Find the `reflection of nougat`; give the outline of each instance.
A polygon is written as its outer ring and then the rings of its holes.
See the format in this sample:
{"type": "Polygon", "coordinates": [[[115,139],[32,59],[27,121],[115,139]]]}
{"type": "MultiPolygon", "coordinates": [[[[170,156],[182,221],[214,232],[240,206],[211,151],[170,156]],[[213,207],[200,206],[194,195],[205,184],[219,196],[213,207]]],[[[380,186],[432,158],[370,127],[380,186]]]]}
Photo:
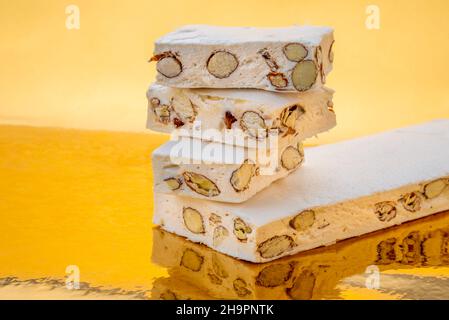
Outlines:
{"type": "MultiPolygon", "coordinates": [[[[364,273],[370,265],[377,265],[381,271],[409,268],[420,266],[438,266],[449,264],[449,214],[442,214],[381,232],[360,238],[348,240],[327,248],[321,248],[304,253],[263,264],[254,264],[232,258],[217,252],[205,246],[196,244],[158,228],[154,229],[153,262],[168,268],[171,279],[182,279],[205,292],[212,297],[222,299],[310,299],[335,298],[339,296],[338,284],[347,277],[364,273]]],[[[172,283],[176,289],[177,280],[172,283]]]]}

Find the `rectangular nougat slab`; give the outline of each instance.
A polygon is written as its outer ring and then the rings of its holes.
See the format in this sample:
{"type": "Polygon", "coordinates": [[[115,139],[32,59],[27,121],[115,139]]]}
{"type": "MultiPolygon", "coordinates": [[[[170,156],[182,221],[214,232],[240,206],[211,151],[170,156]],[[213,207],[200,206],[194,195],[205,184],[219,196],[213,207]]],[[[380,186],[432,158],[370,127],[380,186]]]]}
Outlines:
{"type": "Polygon", "coordinates": [[[277,133],[279,137],[279,143],[284,144],[296,138],[303,140],[333,128],[336,124],[336,119],[332,104],[333,91],[327,88],[321,88],[302,93],[290,93],[278,94],[271,92],[252,89],[184,89],[174,88],[153,84],[147,92],[148,103],[148,116],[147,127],[152,130],[171,134],[175,129],[178,136],[197,136],[203,140],[249,147],[270,148],[266,142],[268,134],[277,133]]]}
{"type": "MultiPolygon", "coordinates": [[[[153,229],[153,242],[152,261],[160,266],[168,269],[169,278],[156,279],[155,285],[171,279],[172,286],[153,293],[153,298],[166,299],[168,290],[178,299],[189,297],[193,299],[250,299],[269,300],[290,299],[297,300],[320,299],[341,299],[341,285],[365,288],[367,271],[379,270],[383,289],[387,289],[389,271],[400,277],[407,274],[407,269],[444,266],[449,264],[448,246],[449,242],[449,211],[380,232],[375,233],[352,240],[342,241],[333,246],[320,248],[263,264],[255,264],[235,259],[199,244],[193,243],[173,234],[157,228],[153,229]],[[191,292],[207,292],[209,296],[197,296],[179,294],[184,288],[181,282],[190,283],[191,292]]],[[[397,287],[391,287],[397,293],[397,287]]]]}
{"type": "Polygon", "coordinates": [[[339,240],[357,236],[449,209],[449,120],[441,120],[335,144],[306,149],[308,159],[306,165],[288,177],[279,181],[243,204],[227,204],[169,195],[155,194],[154,222],[166,230],[183,236],[194,242],[201,242],[216,250],[241,259],[254,262],[264,262],[321,246],[332,244],[339,240]],[[192,224],[199,225],[194,233],[187,226],[192,224]]]}
{"type": "Polygon", "coordinates": [[[176,141],[169,141],[154,151],[152,157],[154,188],[155,192],[224,202],[239,203],[247,200],[276,180],[283,178],[295,170],[303,163],[304,159],[302,144],[298,138],[292,140],[290,144],[273,149],[252,149],[211,142],[206,142],[196,139],[182,138],[176,141]]]}
{"type": "Polygon", "coordinates": [[[272,91],[303,91],[322,86],[325,82],[326,75],[332,70],[333,57],[332,48],[334,40],[332,28],[312,26],[295,26],[280,28],[224,27],[201,25],[190,25],[181,28],[158,39],[155,44],[154,56],[150,61],[157,61],[157,83],[173,87],[192,88],[245,88],[262,89],[272,91]]]}
{"type": "MultiPolygon", "coordinates": [[[[360,288],[365,288],[367,270],[379,270],[383,289],[387,288],[387,280],[382,275],[393,269],[399,276],[407,273],[407,269],[444,266],[449,264],[448,248],[449,242],[449,211],[385,230],[352,240],[342,241],[333,246],[320,248],[263,264],[254,264],[232,258],[202,245],[190,242],[181,237],[157,228],[153,228],[153,239],[152,262],[168,269],[169,278],[163,278],[165,282],[170,279],[171,286],[157,292],[153,291],[153,299],[164,299],[169,297],[167,290],[173,293],[171,296],[180,299],[187,297],[194,299],[256,299],[262,300],[295,299],[303,300],[314,299],[341,299],[340,284],[357,286],[356,279],[362,277],[360,288]],[[191,284],[191,293],[186,295],[178,294],[184,289],[183,282],[191,284]],[[207,292],[209,296],[191,296],[195,292],[207,292]],[[404,270],[398,273],[397,269],[404,270]]],[[[164,281],[157,279],[155,283],[164,281]]]]}

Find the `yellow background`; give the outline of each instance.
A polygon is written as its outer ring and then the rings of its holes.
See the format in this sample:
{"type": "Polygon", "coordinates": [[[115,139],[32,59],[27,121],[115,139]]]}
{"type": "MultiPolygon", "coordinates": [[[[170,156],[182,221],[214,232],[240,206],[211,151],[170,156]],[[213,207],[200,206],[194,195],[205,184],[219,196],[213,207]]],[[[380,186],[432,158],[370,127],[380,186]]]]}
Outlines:
{"type": "Polygon", "coordinates": [[[364,1],[280,0],[276,1],[242,0],[215,1],[183,0],[158,1],[150,0],[75,0],[71,1],[41,0],[0,0],[0,59],[0,122],[7,123],[84,128],[142,131],[145,123],[145,89],[155,78],[155,67],[146,62],[152,54],[154,40],[182,25],[198,23],[222,25],[281,26],[296,24],[328,25],[335,27],[335,67],[326,84],[336,90],[335,102],[339,126],[321,139],[322,143],[449,116],[448,86],[449,82],[449,21],[447,17],[449,2],[445,0],[411,1],[364,1]],[[81,15],[81,30],[67,30],[65,9],[68,4],[78,4],[81,15]],[[380,8],[380,30],[369,30],[365,27],[366,9],[372,3],[380,8]]]}
{"type": "MultiPolygon", "coordinates": [[[[145,90],[155,77],[155,67],[146,62],[152,54],[154,39],[184,24],[200,23],[222,25],[282,26],[294,24],[330,25],[334,27],[336,40],[334,70],[328,78],[328,85],[336,90],[335,105],[339,126],[312,143],[325,143],[443,117],[449,117],[448,85],[449,81],[449,37],[448,1],[287,1],[247,1],[243,0],[211,1],[75,0],[71,1],[41,0],[0,0],[0,123],[7,124],[103,130],[142,131],[146,133],[123,133],[0,126],[0,277],[16,276],[23,280],[44,277],[64,278],[66,265],[80,266],[83,281],[96,285],[130,289],[141,288],[148,290],[154,277],[165,275],[167,271],[150,263],[151,245],[152,178],[149,163],[149,154],[168,137],[145,131],[146,109],[145,90]],[[81,30],[67,30],[65,9],[68,4],[77,4],[81,11],[81,30]],[[380,9],[380,31],[365,28],[366,6],[375,3],[380,9]]],[[[365,292],[350,297],[370,297],[365,292]]]]}

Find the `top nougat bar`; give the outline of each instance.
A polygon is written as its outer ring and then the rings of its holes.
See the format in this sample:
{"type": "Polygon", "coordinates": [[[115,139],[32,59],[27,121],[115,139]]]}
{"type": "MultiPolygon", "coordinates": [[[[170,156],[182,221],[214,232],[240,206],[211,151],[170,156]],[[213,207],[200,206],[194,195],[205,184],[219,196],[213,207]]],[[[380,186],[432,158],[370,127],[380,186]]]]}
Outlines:
{"type": "Polygon", "coordinates": [[[199,25],[189,25],[181,28],[164,36],[156,41],[154,55],[150,61],[157,61],[157,83],[165,86],[184,88],[247,88],[262,89],[272,91],[306,91],[313,88],[321,87],[325,82],[326,76],[332,69],[333,55],[332,48],[334,41],[332,28],[311,26],[295,26],[280,28],[226,27],[199,25]]]}

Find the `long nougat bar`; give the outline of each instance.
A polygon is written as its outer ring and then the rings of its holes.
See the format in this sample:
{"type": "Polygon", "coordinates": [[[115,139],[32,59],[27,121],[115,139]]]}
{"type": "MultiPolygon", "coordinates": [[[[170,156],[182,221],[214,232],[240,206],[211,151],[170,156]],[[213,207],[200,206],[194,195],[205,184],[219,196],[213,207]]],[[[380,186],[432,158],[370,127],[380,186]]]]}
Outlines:
{"type": "Polygon", "coordinates": [[[181,28],[158,39],[155,44],[154,56],[150,61],[157,61],[157,83],[173,87],[192,88],[244,88],[263,89],[273,91],[303,91],[322,86],[325,82],[326,75],[332,70],[333,56],[333,29],[328,27],[306,26],[296,26],[281,28],[225,27],[201,25],[189,25],[181,28]]]}
{"type": "MultiPolygon", "coordinates": [[[[238,260],[215,251],[205,246],[187,241],[183,238],[157,228],[153,228],[153,239],[152,262],[168,269],[169,276],[173,285],[169,288],[171,292],[178,292],[181,287],[175,285],[179,279],[196,286],[197,291],[210,293],[208,298],[223,299],[257,299],[261,300],[296,299],[302,300],[315,299],[341,299],[340,285],[356,285],[357,275],[364,275],[366,280],[366,271],[378,270],[382,289],[386,288],[386,277],[390,270],[404,270],[399,275],[401,281],[405,280],[401,275],[407,274],[407,269],[445,267],[449,265],[449,211],[440,214],[355,239],[341,242],[333,246],[320,248],[263,264],[254,264],[238,260]]],[[[167,296],[166,289],[154,294],[154,298],[159,299],[167,296]]],[[[173,295],[179,300],[185,296],[173,295]]],[[[202,299],[206,297],[196,296],[193,299],[202,299]]],[[[415,270],[415,274],[419,275],[419,271],[415,270]]],[[[397,294],[399,288],[394,287],[397,294]]]]}
{"type": "Polygon", "coordinates": [[[275,184],[243,204],[226,204],[168,195],[156,194],[155,201],[154,222],[166,230],[186,237],[191,241],[203,243],[216,250],[241,259],[256,262],[264,262],[321,246],[332,244],[339,240],[357,236],[449,209],[449,120],[441,120],[335,144],[306,149],[308,160],[306,165],[285,179],[280,180],[275,184]],[[193,233],[185,226],[194,220],[202,226],[202,232],[193,233]],[[214,225],[208,221],[217,221],[214,225]]]}
{"type": "Polygon", "coordinates": [[[327,88],[321,88],[303,93],[288,93],[282,94],[252,89],[235,90],[231,89],[179,89],[153,84],[147,92],[148,103],[148,114],[147,127],[155,131],[170,133],[176,130],[179,136],[190,136],[199,135],[202,140],[218,142],[249,147],[269,147],[264,144],[269,133],[277,132],[281,144],[296,138],[303,140],[333,128],[336,124],[336,119],[332,104],[333,91],[327,88]]]}
{"type": "MultiPolygon", "coordinates": [[[[244,202],[275,181],[284,177],[296,170],[304,161],[303,147],[300,140],[296,137],[289,144],[270,149],[253,149],[212,142],[206,142],[196,139],[184,138],[166,143],[154,151],[152,157],[154,188],[155,192],[233,203],[244,202]]],[[[272,139],[277,142],[277,135],[272,139]]],[[[200,224],[194,228],[201,228],[200,224]]]]}

